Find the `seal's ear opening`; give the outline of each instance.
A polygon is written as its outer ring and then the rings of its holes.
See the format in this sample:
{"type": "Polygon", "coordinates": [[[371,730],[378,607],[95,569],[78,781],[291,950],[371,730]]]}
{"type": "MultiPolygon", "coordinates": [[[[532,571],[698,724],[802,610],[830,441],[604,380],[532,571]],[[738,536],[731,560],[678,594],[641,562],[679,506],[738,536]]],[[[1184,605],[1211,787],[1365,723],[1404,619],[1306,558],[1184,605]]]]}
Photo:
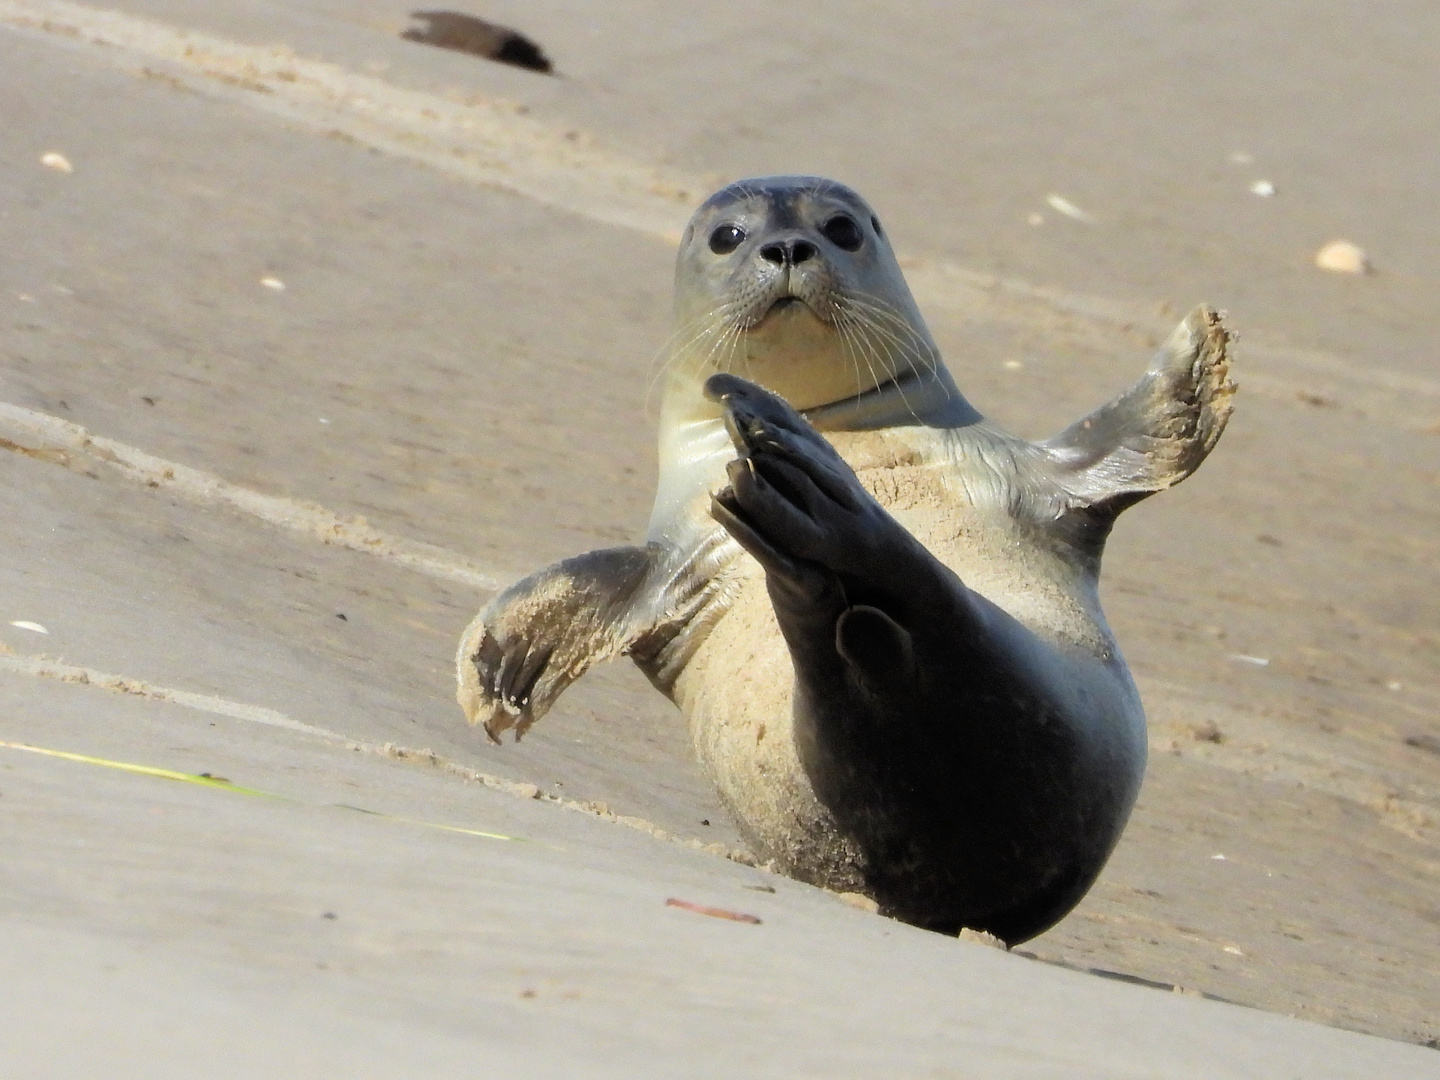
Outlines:
{"type": "Polygon", "coordinates": [[[553,74],[553,64],[537,43],[517,31],[466,14],[444,11],[415,11],[410,16],[425,23],[425,27],[408,29],[401,34],[404,39],[445,49],[462,52],[544,74],[553,74]]]}

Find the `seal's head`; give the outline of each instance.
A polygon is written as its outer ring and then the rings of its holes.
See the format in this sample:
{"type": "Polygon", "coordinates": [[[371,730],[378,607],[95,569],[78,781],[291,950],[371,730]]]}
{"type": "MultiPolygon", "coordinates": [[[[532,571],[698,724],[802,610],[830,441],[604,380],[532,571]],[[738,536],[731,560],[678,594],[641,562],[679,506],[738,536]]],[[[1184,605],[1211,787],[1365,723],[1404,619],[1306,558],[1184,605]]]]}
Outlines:
{"type": "Polygon", "coordinates": [[[954,388],[909,291],[878,217],[861,197],[845,186],[823,178],[786,176],[739,181],[714,194],[698,209],[683,236],[677,263],[674,334],[668,364],[667,399],[679,395],[698,404],[704,378],[716,372],[733,372],[773,390],[824,428],[896,423],[896,404],[912,421],[945,425],[963,421],[970,411],[954,388]]]}

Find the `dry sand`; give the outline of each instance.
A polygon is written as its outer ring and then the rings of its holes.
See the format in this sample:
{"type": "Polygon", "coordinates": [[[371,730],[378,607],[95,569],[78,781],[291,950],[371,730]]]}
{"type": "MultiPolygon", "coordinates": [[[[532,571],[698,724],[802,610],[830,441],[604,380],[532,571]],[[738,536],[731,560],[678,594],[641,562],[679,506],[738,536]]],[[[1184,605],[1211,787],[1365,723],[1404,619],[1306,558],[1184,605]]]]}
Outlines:
{"type": "MultiPolygon", "coordinates": [[[[1226,307],[1240,332],[1238,412],[1212,460],[1186,485],[1124,515],[1108,553],[1103,596],[1151,716],[1153,762],[1131,827],[1097,888],[1073,915],[1024,949],[1035,956],[1416,1044],[1440,1040],[1440,496],[1439,220],[1440,16],[1427,7],[1206,5],[924,5],[901,13],[821,4],[696,6],[497,3],[479,14],[525,31],[557,62],[555,79],[401,41],[406,11],[376,3],[132,0],[117,14],[39,0],[0,0],[0,390],[1,490],[0,737],[199,771],[224,750],[192,752],[147,711],[181,706],[37,677],[30,655],[258,709],[368,745],[399,744],[728,850],[738,843],[691,760],[680,718],[628,669],[595,671],[520,746],[488,747],[452,706],[448,657],[485,586],[575,551],[635,539],[647,516],[655,472],[646,382],[667,328],[673,236],[708,187],[742,174],[806,170],[846,179],[877,205],[956,378],[978,407],[1026,436],[1054,431],[1137,376],[1161,334],[1196,301],[1226,307]],[[1363,245],[1375,271],[1349,276],[1316,269],[1315,250],[1339,236],[1363,245]]],[[[7,913],[39,932],[160,942],[115,866],[47,859],[54,836],[0,879],[7,913]],[[113,883],[113,907],[97,914],[86,874],[113,883]]],[[[25,794],[0,772],[0,835],[23,848],[41,805],[84,817],[113,781],[25,794]]],[[[141,831],[125,867],[186,857],[191,836],[141,831]]],[[[172,939],[235,912],[177,902],[172,939]]],[[[285,941],[254,925],[233,949],[284,953],[285,941]]],[[[260,755],[260,778],[285,776],[284,747],[260,755]]]]}

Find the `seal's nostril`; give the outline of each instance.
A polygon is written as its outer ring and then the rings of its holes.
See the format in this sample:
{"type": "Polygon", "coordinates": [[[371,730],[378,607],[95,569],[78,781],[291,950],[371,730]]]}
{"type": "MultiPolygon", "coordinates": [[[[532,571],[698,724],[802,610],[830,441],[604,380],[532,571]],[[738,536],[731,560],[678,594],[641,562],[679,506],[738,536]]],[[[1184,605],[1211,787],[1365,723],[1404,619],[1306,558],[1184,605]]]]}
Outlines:
{"type": "Polygon", "coordinates": [[[761,257],[778,265],[798,265],[818,255],[818,248],[810,242],[800,239],[790,239],[785,241],[771,243],[763,246],[760,250],[761,257]]]}

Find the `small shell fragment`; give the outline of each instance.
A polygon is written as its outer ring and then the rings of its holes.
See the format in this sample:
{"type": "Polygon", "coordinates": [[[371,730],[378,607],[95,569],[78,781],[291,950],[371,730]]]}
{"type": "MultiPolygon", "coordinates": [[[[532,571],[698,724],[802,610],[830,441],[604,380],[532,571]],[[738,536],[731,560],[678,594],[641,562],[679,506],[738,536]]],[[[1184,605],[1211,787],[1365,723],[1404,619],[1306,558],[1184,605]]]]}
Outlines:
{"type": "Polygon", "coordinates": [[[1332,272],[1354,274],[1365,274],[1370,271],[1371,265],[1367,254],[1361,247],[1347,240],[1339,239],[1326,244],[1315,255],[1315,265],[1320,268],[1332,272]]]}
{"type": "Polygon", "coordinates": [[[23,620],[17,620],[10,623],[11,626],[21,629],[41,634],[49,634],[48,629],[39,623],[23,620]]]}
{"type": "Polygon", "coordinates": [[[1046,196],[1046,203],[1054,210],[1075,220],[1087,223],[1093,223],[1095,219],[1091,215],[1060,195],[1052,193],[1046,196]]]}
{"type": "Polygon", "coordinates": [[[272,276],[267,276],[260,279],[260,284],[269,289],[279,292],[284,291],[286,287],[284,281],[272,276]]]}
{"type": "Polygon", "coordinates": [[[1243,654],[1231,654],[1230,659],[1239,662],[1261,667],[1268,667],[1271,661],[1267,658],[1243,654]]]}
{"type": "Polygon", "coordinates": [[[1275,186],[1271,181],[1262,179],[1254,182],[1249,189],[1251,193],[1261,197],[1267,198],[1272,197],[1276,194],[1277,190],[1275,186]]]}
{"type": "Polygon", "coordinates": [[[59,153],[51,151],[44,154],[40,159],[43,166],[65,173],[73,173],[73,167],[66,157],[59,153]]]}

